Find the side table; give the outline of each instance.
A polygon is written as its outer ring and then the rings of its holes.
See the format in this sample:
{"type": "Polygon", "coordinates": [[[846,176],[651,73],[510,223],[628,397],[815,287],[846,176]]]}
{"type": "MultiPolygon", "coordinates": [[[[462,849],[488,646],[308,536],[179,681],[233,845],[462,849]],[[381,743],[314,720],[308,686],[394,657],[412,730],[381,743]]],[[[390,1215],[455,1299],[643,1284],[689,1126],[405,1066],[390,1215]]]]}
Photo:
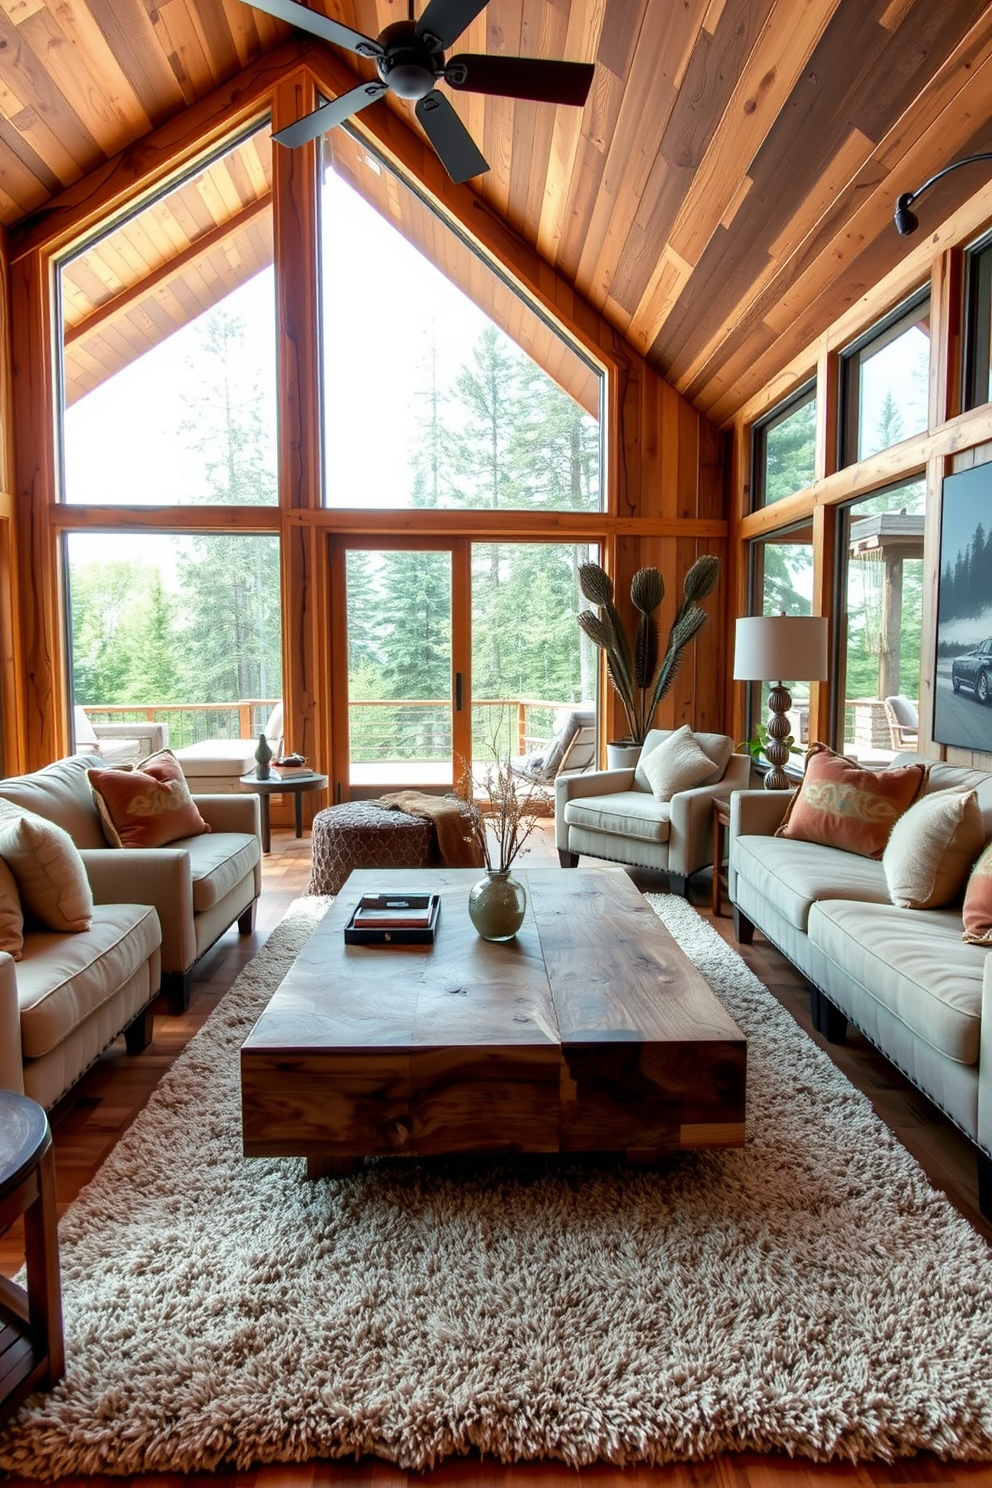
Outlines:
{"type": "Polygon", "coordinates": [[[712,909],[715,917],[722,917],[723,877],[723,863],[730,822],[730,797],[722,797],[713,799],[712,808],[712,857],[713,867],[712,890],[712,909]]]}
{"type": "Polygon", "coordinates": [[[54,1161],[51,1132],[45,1110],[27,1096],[0,1090],[0,1231],[8,1230],[21,1215],[24,1220],[27,1291],[0,1276],[0,1421],[6,1420],[35,1388],[53,1386],[63,1375],[65,1366],[58,1248],[54,1161]]]}
{"type": "Polygon", "coordinates": [[[328,776],[310,771],[296,771],[280,777],[274,774],[267,779],[259,780],[253,771],[239,777],[241,790],[254,792],[259,794],[261,809],[262,848],[267,855],[271,849],[270,797],[273,793],[293,795],[295,832],[297,838],[302,837],[302,798],[305,793],[324,790],[328,787],[328,776]]]}

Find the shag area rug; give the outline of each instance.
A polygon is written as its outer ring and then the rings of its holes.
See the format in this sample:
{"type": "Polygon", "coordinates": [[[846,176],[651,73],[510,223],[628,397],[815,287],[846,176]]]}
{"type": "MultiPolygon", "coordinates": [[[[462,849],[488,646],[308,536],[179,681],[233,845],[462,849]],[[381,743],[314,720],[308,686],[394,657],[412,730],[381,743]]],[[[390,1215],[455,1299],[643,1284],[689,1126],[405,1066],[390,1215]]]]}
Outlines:
{"type": "Polygon", "coordinates": [[[983,1242],[935,1190],[870,1108],[728,947],[679,897],[651,896],[652,905],[712,984],[749,1039],[748,1142],[743,1150],[678,1156],[662,1171],[627,1170],[616,1161],[374,1161],[356,1176],[307,1184],[300,1160],[243,1160],[240,1149],[238,1047],[328,902],[300,900],[222,1001],[61,1224],[68,1373],[51,1395],[35,1396],[0,1436],[0,1467],[35,1478],[87,1473],[187,1472],[199,1468],[374,1453],[413,1469],[474,1449],[497,1458],[659,1463],[735,1450],[778,1451],[810,1458],[894,1458],[924,1449],[959,1458],[992,1458],[992,1261],[983,1242]]]}

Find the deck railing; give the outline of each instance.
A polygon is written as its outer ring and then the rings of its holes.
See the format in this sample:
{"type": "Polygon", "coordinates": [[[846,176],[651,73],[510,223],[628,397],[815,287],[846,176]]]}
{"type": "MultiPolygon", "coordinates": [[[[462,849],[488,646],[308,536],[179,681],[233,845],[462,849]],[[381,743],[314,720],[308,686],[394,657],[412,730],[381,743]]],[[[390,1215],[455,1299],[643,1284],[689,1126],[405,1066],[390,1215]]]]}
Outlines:
{"type": "MultiPolygon", "coordinates": [[[[349,715],[352,760],[358,762],[451,760],[452,751],[450,699],[378,699],[351,701],[349,715]]],[[[207,738],[258,738],[277,699],[241,699],[233,702],[207,703],[83,705],[83,710],[94,723],[141,721],[166,723],[171,748],[180,748],[207,738]]],[[[522,755],[553,735],[556,713],[570,703],[530,698],[485,698],[471,701],[473,748],[477,756],[496,754],[522,755]]]]}

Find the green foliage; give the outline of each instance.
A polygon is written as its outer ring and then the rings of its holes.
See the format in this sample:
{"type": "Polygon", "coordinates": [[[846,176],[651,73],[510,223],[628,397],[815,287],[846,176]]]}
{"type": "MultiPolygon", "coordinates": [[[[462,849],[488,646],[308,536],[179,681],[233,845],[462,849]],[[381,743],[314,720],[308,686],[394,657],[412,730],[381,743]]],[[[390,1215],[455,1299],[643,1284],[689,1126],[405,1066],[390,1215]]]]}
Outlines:
{"type": "Polygon", "coordinates": [[[786,418],[768,428],[765,439],[764,504],[771,504],[811,484],[815,475],[815,430],[816,408],[814,399],[798,408],[786,418]]]}
{"type": "MultiPolygon", "coordinates": [[[[735,747],[739,751],[750,754],[751,758],[756,762],[760,762],[771,737],[766,725],[759,723],[756,727],[756,732],[750,739],[739,741],[735,747]]],[[[797,744],[793,735],[789,734],[781,740],[792,754],[802,754],[805,750],[797,744]]]]}

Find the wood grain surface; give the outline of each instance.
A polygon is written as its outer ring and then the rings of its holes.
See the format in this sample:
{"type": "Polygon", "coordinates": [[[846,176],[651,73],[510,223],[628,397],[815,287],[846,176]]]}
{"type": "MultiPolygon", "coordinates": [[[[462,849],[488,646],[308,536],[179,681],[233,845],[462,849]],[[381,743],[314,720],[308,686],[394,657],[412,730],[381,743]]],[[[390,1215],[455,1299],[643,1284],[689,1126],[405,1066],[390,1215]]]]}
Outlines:
{"type": "Polygon", "coordinates": [[[744,1139],[745,1040],[709,987],[625,876],[598,871],[520,870],[528,895],[527,915],[514,941],[494,945],[479,938],[467,915],[467,897],[478,870],[367,870],[353,873],[249,1035],[241,1052],[244,1149],[248,1156],[299,1155],[314,1160],[401,1152],[420,1155],[473,1151],[628,1151],[641,1159],[688,1147],[741,1145],[744,1139]],[[441,916],[434,946],[346,947],[342,932],[361,893],[406,889],[440,893],[441,916]]]}

